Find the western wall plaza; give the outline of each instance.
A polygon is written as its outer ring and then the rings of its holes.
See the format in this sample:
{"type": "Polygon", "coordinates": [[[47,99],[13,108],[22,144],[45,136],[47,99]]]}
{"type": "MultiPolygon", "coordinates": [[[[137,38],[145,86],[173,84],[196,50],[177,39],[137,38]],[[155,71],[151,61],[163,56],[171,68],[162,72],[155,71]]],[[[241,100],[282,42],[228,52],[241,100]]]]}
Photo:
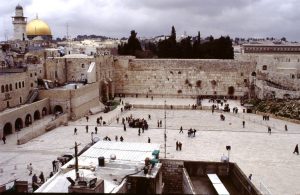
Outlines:
{"type": "MultiPolygon", "coordinates": [[[[273,37],[259,38],[234,38],[233,30],[226,32],[231,25],[207,28],[213,31],[180,31],[193,26],[201,30],[205,16],[194,22],[191,14],[206,11],[197,4],[193,7],[176,2],[162,13],[174,17],[172,23],[161,15],[154,25],[143,13],[137,18],[130,15],[131,22],[126,22],[125,12],[128,7],[124,4],[119,14],[125,24],[114,22],[118,16],[109,14],[104,9],[109,3],[102,1],[101,19],[111,18],[111,22],[103,24],[101,32],[95,22],[89,24],[99,2],[93,7],[90,0],[86,0],[81,6],[65,2],[66,8],[47,3],[42,4],[32,1],[6,5],[8,15],[2,14],[4,25],[9,19],[9,28],[0,39],[0,193],[124,193],[153,194],[264,195],[300,195],[300,160],[298,144],[300,144],[300,43],[284,38],[274,38],[272,32],[266,31],[273,37]],[[89,20],[72,24],[72,21],[89,16],[89,20]],[[223,27],[221,35],[208,35],[223,27]],[[117,36],[117,29],[121,29],[127,37],[117,36]],[[89,12],[75,12],[85,6],[89,12]],[[191,21],[180,27],[187,16],[191,21]],[[169,25],[162,31],[158,26],[169,25]],[[171,10],[177,10],[179,14],[175,14],[171,10]]],[[[142,1],[132,6],[137,13],[143,9],[160,10],[160,2],[148,3],[142,1]]],[[[254,25],[244,37],[262,37],[260,33],[252,32],[254,25]]],[[[242,9],[232,5],[234,9],[242,9]]]]}

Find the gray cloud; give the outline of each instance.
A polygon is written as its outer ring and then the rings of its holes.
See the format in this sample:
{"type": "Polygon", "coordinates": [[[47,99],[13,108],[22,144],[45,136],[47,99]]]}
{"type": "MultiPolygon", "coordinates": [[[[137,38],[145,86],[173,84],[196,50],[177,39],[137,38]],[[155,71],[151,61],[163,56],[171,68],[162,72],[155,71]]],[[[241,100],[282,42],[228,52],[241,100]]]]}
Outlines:
{"type": "MultiPolygon", "coordinates": [[[[198,0],[89,0],[23,0],[22,4],[25,14],[29,20],[33,19],[37,13],[41,19],[45,20],[51,27],[54,37],[63,37],[66,33],[66,24],[69,23],[69,31],[72,36],[79,34],[93,34],[104,35],[114,37],[120,37],[124,36],[128,37],[130,30],[134,29],[138,32],[138,36],[152,36],[170,33],[171,26],[174,25],[178,35],[183,34],[184,31],[191,35],[196,35],[199,30],[203,36],[208,36],[211,34],[215,36],[226,35],[233,37],[262,37],[271,36],[280,38],[284,36],[291,40],[300,41],[299,36],[300,16],[297,9],[300,5],[299,0],[198,0]]],[[[14,13],[14,9],[20,0],[13,0],[1,5],[0,6],[0,13],[2,20],[2,28],[0,28],[0,38],[3,39],[5,28],[7,32],[12,37],[12,32],[11,17],[14,13]]]]}

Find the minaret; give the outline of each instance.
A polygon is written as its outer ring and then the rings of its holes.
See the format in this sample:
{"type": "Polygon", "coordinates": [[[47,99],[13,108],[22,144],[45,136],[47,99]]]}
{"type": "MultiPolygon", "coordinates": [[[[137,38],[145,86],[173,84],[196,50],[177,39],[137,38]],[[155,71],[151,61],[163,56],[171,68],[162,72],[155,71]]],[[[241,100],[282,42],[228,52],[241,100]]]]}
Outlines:
{"type": "Polygon", "coordinates": [[[14,40],[23,40],[23,41],[27,39],[26,35],[26,31],[27,17],[24,17],[23,14],[23,7],[18,4],[15,9],[15,16],[12,17],[12,21],[14,28],[14,40]]]}

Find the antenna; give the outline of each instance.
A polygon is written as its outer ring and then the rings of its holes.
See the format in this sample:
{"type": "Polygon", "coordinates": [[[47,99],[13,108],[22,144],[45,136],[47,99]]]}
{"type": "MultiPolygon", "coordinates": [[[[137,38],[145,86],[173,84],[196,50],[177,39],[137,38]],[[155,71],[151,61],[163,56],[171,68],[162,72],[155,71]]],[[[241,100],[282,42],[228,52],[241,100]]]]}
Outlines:
{"type": "Polygon", "coordinates": [[[167,134],[166,129],[166,99],[164,102],[164,120],[165,118],[164,123],[164,143],[165,157],[166,159],[166,148],[167,136],[166,132],[167,134]]]}
{"type": "Polygon", "coordinates": [[[66,27],[66,38],[68,41],[69,37],[69,24],[67,22],[66,27]]]}

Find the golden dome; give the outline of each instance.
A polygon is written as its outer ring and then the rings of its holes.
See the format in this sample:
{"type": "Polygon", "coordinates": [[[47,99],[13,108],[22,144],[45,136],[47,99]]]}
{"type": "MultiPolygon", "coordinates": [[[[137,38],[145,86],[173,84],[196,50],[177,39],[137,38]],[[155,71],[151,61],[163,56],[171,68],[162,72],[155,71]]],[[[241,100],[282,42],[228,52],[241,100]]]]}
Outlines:
{"type": "Polygon", "coordinates": [[[26,25],[26,32],[27,36],[51,36],[51,30],[47,23],[39,19],[35,19],[31,21],[26,25]]]}

